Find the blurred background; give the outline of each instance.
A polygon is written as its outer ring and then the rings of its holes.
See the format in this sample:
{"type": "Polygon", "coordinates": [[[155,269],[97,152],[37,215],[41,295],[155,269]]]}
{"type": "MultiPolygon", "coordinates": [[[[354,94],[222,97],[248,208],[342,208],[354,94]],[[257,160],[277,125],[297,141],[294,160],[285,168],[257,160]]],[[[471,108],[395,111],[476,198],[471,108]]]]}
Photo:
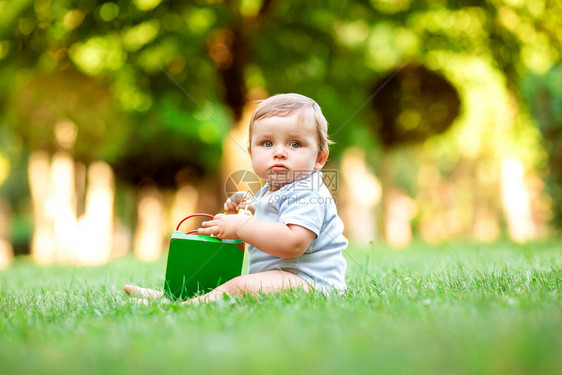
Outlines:
{"type": "Polygon", "coordinates": [[[417,238],[430,243],[460,240],[493,241],[506,238],[520,243],[560,235],[562,220],[562,3],[554,0],[487,0],[453,1],[383,0],[306,2],[293,0],[187,1],[140,0],[2,0],[0,8],[0,267],[8,266],[17,255],[30,254],[37,263],[99,264],[130,252],[145,260],[157,259],[167,247],[167,239],[180,219],[194,212],[219,213],[225,198],[225,183],[234,171],[252,168],[246,151],[249,118],[257,101],[275,93],[298,92],[318,101],[330,124],[329,136],[335,141],[326,169],[338,171],[331,185],[350,240],[358,247],[385,242],[399,249],[417,238]]]}

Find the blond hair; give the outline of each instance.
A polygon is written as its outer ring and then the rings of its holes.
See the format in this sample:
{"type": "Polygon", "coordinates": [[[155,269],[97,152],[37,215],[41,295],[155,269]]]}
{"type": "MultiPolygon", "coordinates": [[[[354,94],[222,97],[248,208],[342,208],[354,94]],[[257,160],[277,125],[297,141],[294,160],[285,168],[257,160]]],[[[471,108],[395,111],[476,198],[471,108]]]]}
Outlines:
{"type": "Polygon", "coordinates": [[[328,150],[329,145],[335,143],[328,139],[327,129],[328,123],[321,110],[320,106],[312,99],[299,94],[290,93],[288,94],[277,94],[259,102],[258,106],[254,112],[250,121],[249,130],[249,139],[251,144],[252,129],[254,122],[265,118],[276,117],[288,117],[296,113],[310,110],[312,114],[316,124],[318,145],[319,151],[328,150]]]}

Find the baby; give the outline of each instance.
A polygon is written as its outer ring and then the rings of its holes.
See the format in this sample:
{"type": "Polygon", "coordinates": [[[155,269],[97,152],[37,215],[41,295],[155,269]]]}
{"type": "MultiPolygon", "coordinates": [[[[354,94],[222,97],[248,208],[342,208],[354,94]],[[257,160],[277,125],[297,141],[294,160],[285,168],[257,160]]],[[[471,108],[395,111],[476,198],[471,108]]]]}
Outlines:
{"type": "MultiPolygon", "coordinates": [[[[220,239],[240,239],[249,244],[249,273],[232,279],[208,293],[187,302],[206,302],[214,300],[226,293],[231,295],[263,292],[270,293],[286,289],[301,288],[307,291],[316,290],[322,293],[338,293],[346,289],[345,279],[346,263],[342,253],[349,243],[343,235],[343,223],[338,216],[334,200],[322,179],[321,171],[329,155],[327,131],[327,122],[316,102],[308,97],[296,94],[283,94],[273,96],[261,102],[252,116],[250,123],[248,150],[254,171],[266,184],[256,195],[255,200],[247,207],[255,216],[218,214],[211,220],[202,223],[199,234],[213,235],[220,239]]],[[[227,213],[236,213],[247,205],[242,201],[245,194],[237,193],[228,198],[224,206],[227,213]]],[[[123,288],[130,295],[135,294],[145,297],[160,297],[163,292],[127,285],[123,288]]]]}

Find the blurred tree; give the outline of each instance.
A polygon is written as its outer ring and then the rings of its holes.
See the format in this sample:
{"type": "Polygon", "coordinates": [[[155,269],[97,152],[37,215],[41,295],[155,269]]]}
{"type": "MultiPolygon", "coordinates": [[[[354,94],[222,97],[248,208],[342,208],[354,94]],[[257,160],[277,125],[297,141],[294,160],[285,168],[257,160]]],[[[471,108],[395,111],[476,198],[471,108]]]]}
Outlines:
{"type": "Polygon", "coordinates": [[[3,25],[18,25],[14,30],[3,29],[3,34],[11,34],[9,41],[2,46],[6,52],[2,62],[7,79],[2,86],[4,103],[11,107],[11,124],[17,136],[30,148],[53,150],[55,117],[66,116],[78,126],[78,139],[72,154],[80,160],[103,159],[109,161],[128,182],[136,183],[147,177],[164,186],[174,186],[174,173],[183,162],[200,174],[217,169],[220,158],[221,132],[216,130],[212,120],[222,122],[227,131],[229,123],[215,93],[220,91],[212,87],[211,61],[202,64],[206,43],[205,33],[215,14],[211,11],[189,6],[156,2],[128,1],[100,3],[93,2],[67,1],[54,4],[49,1],[37,0],[31,8],[25,1],[14,2],[13,21],[4,20],[3,25]],[[17,105],[13,107],[5,101],[11,96],[17,105]],[[198,102],[195,97],[216,99],[198,102]],[[70,66],[74,66],[83,73],[77,75],[70,66]],[[147,160],[151,160],[152,166],[142,166],[147,160]],[[53,107],[48,100],[58,98],[53,107]],[[187,95],[181,95],[182,87],[187,95]],[[186,80],[188,70],[191,78],[186,80]]]}
{"type": "Polygon", "coordinates": [[[406,66],[388,76],[382,78],[373,90],[373,96],[372,105],[380,119],[373,124],[382,143],[387,148],[392,148],[399,145],[420,143],[431,136],[445,132],[452,124],[459,113],[460,105],[460,99],[456,90],[449,81],[442,76],[420,66],[406,66]]]}
{"type": "Polygon", "coordinates": [[[76,72],[69,68],[51,73],[33,76],[15,92],[9,104],[9,117],[7,122],[12,131],[21,141],[23,146],[31,150],[43,150],[53,153],[61,148],[60,141],[72,143],[73,155],[77,160],[88,163],[100,159],[110,159],[119,151],[115,148],[124,141],[118,142],[123,135],[114,123],[123,123],[124,119],[116,110],[107,86],[95,79],[76,72]],[[71,128],[63,129],[57,128],[63,121],[70,121],[78,126],[77,132],[71,128]],[[107,138],[114,141],[107,143],[107,138]],[[60,134],[61,130],[67,134],[60,134]]]}
{"type": "MultiPolygon", "coordinates": [[[[318,100],[331,124],[330,133],[337,142],[331,155],[337,162],[342,150],[353,144],[362,147],[368,155],[368,164],[377,164],[378,142],[368,131],[372,116],[367,101],[376,82],[408,63],[423,64],[432,75],[444,70],[453,58],[472,57],[505,74],[506,85],[517,95],[519,75],[529,69],[540,76],[560,57],[561,3],[552,1],[504,1],[470,2],[409,0],[396,2],[385,0],[309,3],[298,1],[248,0],[182,2],[153,0],[79,1],[15,0],[0,2],[0,104],[6,105],[16,92],[28,97],[23,88],[30,83],[76,70],[80,71],[80,82],[90,82],[104,93],[92,103],[109,97],[114,104],[115,121],[104,120],[105,132],[102,137],[108,148],[96,146],[101,133],[86,130],[99,119],[76,122],[81,145],[93,144],[90,157],[100,155],[114,166],[119,176],[133,184],[148,178],[163,186],[173,186],[177,170],[187,169],[194,176],[212,174],[219,169],[223,141],[240,118],[252,92],[300,92],[318,100]]],[[[408,122],[410,134],[433,134],[443,130],[438,121],[408,122]]],[[[402,112],[391,115],[397,119],[408,119],[412,106],[403,106],[402,112]]],[[[26,132],[38,130],[28,124],[18,136],[31,140],[35,137],[26,132]]],[[[91,152],[77,144],[75,153],[85,155],[91,152]]]]}
{"type": "Polygon", "coordinates": [[[540,131],[543,135],[545,149],[548,154],[548,162],[549,174],[547,178],[547,189],[552,199],[553,223],[558,230],[562,229],[562,65],[556,65],[543,76],[539,76],[529,72],[524,78],[521,84],[522,93],[530,108],[532,114],[538,123],[540,131]]]}
{"type": "MultiPolygon", "coordinates": [[[[421,66],[411,64],[400,68],[380,79],[373,89],[371,104],[376,114],[371,126],[383,145],[382,161],[379,166],[379,174],[383,188],[380,226],[390,244],[400,247],[405,245],[410,241],[412,230],[409,221],[414,217],[416,209],[415,205],[408,195],[396,188],[397,184],[403,191],[405,186],[398,181],[393,163],[393,150],[401,146],[421,144],[425,140],[450,128],[459,113],[460,99],[455,87],[444,77],[421,66]]],[[[408,194],[413,194],[415,189],[409,189],[408,194]]]]}

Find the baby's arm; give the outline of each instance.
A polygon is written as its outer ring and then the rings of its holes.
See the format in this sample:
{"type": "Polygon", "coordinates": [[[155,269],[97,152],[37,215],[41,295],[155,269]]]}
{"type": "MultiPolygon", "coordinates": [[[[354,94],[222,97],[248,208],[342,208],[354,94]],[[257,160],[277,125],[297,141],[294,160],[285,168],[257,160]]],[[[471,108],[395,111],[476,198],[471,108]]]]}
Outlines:
{"type": "Polygon", "coordinates": [[[275,256],[283,258],[296,258],[302,255],[307,250],[311,243],[316,237],[315,233],[303,227],[296,225],[262,221],[250,216],[242,215],[228,215],[218,214],[211,220],[202,223],[203,228],[198,229],[200,234],[212,234],[221,239],[239,239],[250,244],[263,251],[275,256]]]}

